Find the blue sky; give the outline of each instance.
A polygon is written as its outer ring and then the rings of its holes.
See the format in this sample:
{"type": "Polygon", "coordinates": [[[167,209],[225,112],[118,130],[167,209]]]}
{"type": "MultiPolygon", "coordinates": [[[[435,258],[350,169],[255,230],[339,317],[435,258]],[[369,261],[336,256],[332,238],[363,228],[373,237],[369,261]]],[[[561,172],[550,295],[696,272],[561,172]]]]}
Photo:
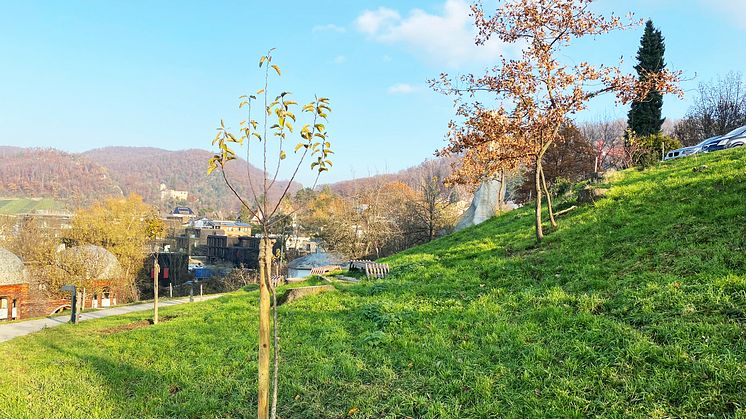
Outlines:
{"type": "MultiPolygon", "coordinates": [[[[403,169],[432,156],[433,151],[443,146],[447,124],[453,113],[451,100],[429,91],[425,81],[445,71],[451,73],[477,72],[491,63],[498,52],[511,48],[495,44],[480,49],[470,45],[472,30],[464,0],[406,1],[375,0],[294,2],[221,1],[49,1],[0,2],[0,145],[53,147],[75,152],[108,145],[154,146],[169,149],[208,148],[220,118],[235,128],[242,116],[237,112],[237,96],[259,89],[258,57],[271,47],[276,47],[275,60],[284,69],[280,87],[293,92],[300,103],[318,94],[331,98],[334,110],[328,125],[336,153],[336,165],[326,182],[403,169]]],[[[634,12],[639,18],[652,18],[666,38],[668,67],[685,71],[684,89],[691,94],[698,83],[746,66],[742,44],[746,36],[746,0],[600,0],[595,7],[606,12],[634,12]]],[[[567,59],[612,64],[622,57],[631,69],[642,28],[582,42],[569,51],[567,59]]],[[[601,115],[624,117],[627,111],[602,98],[579,119],[594,119],[601,115]]],[[[689,96],[682,101],[666,97],[663,113],[674,120],[687,110],[689,96]]]]}

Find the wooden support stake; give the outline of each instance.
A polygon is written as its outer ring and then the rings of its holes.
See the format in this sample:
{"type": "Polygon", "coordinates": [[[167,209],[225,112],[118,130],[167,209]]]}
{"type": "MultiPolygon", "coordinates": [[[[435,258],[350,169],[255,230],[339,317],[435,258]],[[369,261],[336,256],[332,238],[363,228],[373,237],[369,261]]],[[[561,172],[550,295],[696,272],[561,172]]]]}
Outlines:
{"type": "Polygon", "coordinates": [[[160,267],[157,258],[157,253],[154,259],[153,275],[154,293],[154,306],[153,325],[158,324],[158,298],[159,284],[158,277],[159,279],[160,267]]]}

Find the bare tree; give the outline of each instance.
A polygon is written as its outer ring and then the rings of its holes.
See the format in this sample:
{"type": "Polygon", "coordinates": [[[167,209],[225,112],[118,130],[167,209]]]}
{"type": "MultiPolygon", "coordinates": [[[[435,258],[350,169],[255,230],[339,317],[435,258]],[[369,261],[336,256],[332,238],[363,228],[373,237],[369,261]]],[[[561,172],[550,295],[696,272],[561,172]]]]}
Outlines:
{"type": "Polygon", "coordinates": [[[626,127],[626,121],[622,119],[613,119],[607,116],[603,116],[591,122],[586,122],[579,125],[579,128],[585,138],[587,138],[595,150],[594,171],[598,172],[610,168],[619,168],[623,167],[624,153],[624,138],[626,127]]]}
{"type": "Polygon", "coordinates": [[[730,72],[725,75],[707,83],[699,83],[698,93],[685,117],[674,126],[673,135],[679,139],[686,146],[697,144],[704,139],[717,135],[721,135],[746,124],[746,90],[741,73],[730,72]]]}
{"type": "Polygon", "coordinates": [[[454,218],[449,210],[453,202],[453,189],[446,186],[444,182],[448,174],[444,168],[430,162],[426,162],[424,172],[420,174],[417,184],[416,194],[410,205],[413,220],[408,229],[417,236],[419,242],[427,242],[433,240],[439,232],[453,226],[454,218]]]}

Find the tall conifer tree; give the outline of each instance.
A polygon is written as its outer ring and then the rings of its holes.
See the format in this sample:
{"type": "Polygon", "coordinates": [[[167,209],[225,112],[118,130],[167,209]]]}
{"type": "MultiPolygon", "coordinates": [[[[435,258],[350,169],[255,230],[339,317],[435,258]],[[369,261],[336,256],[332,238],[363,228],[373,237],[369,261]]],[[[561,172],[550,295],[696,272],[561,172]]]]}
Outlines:
{"type": "MultiPolygon", "coordinates": [[[[660,92],[653,89],[643,101],[632,102],[630,111],[628,113],[628,128],[639,136],[644,136],[659,133],[663,124],[662,111],[663,99],[660,92]]],[[[657,74],[665,68],[664,55],[665,49],[664,38],[660,30],[655,28],[652,21],[647,20],[637,57],[638,63],[635,68],[641,80],[645,80],[651,74],[657,74]]]]}

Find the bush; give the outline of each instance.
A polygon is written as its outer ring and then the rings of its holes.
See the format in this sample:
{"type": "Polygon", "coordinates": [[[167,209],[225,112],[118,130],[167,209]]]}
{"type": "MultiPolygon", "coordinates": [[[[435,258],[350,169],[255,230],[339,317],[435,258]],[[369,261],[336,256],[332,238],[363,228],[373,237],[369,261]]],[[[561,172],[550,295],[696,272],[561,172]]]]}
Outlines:
{"type": "Polygon", "coordinates": [[[653,165],[662,159],[664,153],[674,149],[681,148],[681,142],[677,139],[661,133],[640,137],[633,135],[628,138],[628,146],[632,151],[631,155],[633,165],[640,167],[648,167],[653,165]]]}

